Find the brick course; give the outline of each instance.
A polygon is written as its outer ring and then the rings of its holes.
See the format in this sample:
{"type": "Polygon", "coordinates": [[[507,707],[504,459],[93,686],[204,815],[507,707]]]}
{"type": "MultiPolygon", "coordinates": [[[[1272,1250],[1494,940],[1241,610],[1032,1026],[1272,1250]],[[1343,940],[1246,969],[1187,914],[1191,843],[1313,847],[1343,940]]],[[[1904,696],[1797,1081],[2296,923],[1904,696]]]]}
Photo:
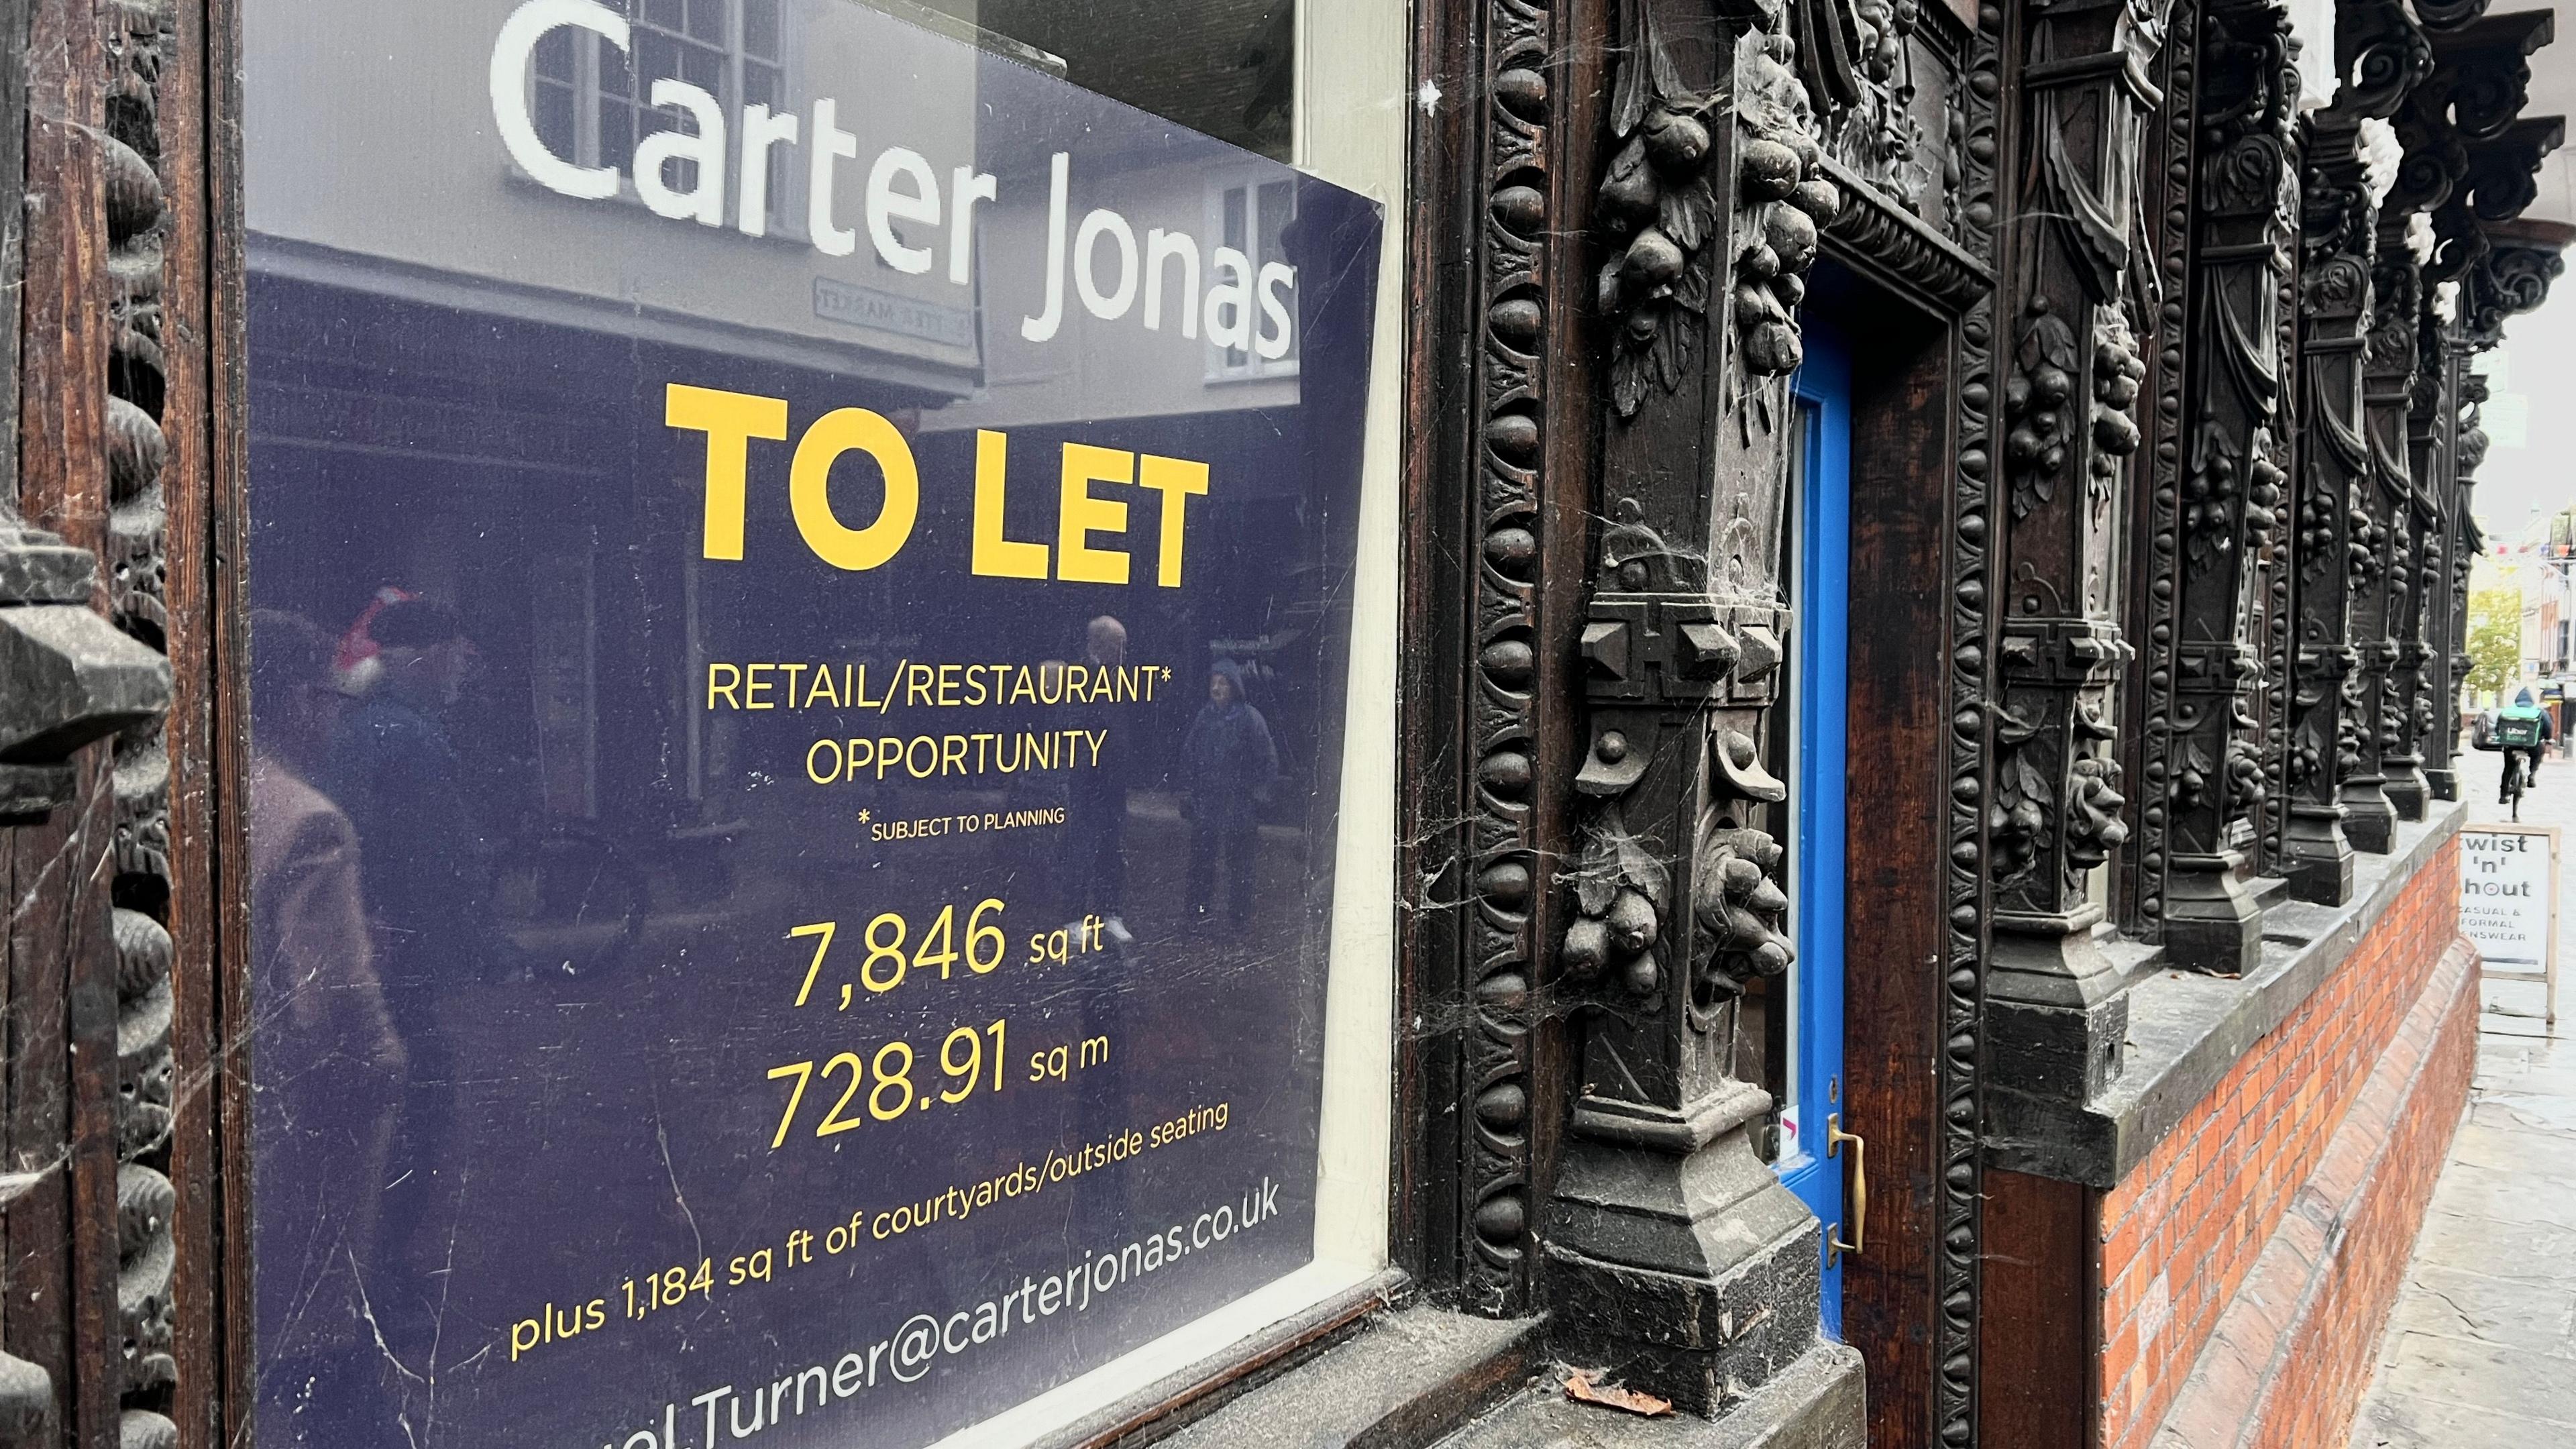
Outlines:
{"type": "Polygon", "coordinates": [[[2458,846],[2455,838],[2428,861],[2332,977],[2247,1054],[2119,1186],[2096,1199],[2096,1266],[2101,1287],[2097,1372],[2100,1449],[2143,1449],[2169,1428],[2161,1444],[2340,1445],[2367,1383],[2381,1328],[2467,1093],[2475,1041],[2474,961],[2450,955],[2456,938],[2458,846]],[[2174,1412],[2190,1377],[2188,1415],[2174,1412]]]}
{"type": "Polygon", "coordinates": [[[2476,1060],[2477,962],[2473,947],[2455,941],[2359,1094],[2316,1169],[2220,1320],[2155,1439],[2156,1449],[2265,1449],[2275,1446],[2343,1446],[2372,1374],[2384,1319],[2398,1289],[2468,1092],[2476,1060]]]}

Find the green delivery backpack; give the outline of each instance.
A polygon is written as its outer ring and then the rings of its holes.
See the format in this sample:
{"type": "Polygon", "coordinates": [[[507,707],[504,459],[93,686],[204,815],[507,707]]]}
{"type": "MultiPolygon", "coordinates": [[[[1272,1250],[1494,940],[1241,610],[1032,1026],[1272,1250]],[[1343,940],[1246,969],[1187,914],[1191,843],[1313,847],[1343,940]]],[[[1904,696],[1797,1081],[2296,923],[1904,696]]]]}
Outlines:
{"type": "Polygon", "coordinates": [[[2511,714],[2500,715],[2494,724],[2493,737],[2500,748],[2537,748],[2542,742],[2543,718],[2536,713],[2530,715],[2518,716],[2511,714]]]}

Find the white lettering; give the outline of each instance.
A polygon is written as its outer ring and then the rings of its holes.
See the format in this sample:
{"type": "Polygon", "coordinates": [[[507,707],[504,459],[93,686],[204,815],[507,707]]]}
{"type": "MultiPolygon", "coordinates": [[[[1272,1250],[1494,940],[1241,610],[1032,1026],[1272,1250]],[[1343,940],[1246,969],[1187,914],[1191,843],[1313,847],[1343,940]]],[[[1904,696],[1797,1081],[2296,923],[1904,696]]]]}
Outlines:
{"type": "Polygon", "coordinates": [[[649,95],[653,106],[677,106],[688,111],[696,126],[695,135],[675,128],[654,133],[637,144],[634,177],[639,196],[653,213],[671,219],[692,219],[704,226],[717,227],[723,224],[724,163],[727,152],[725,120],[716,99],[700,88],[672,78],[655,79],[649,95]],[[694,184],[686,191],[672,189],[665,181],[665,164],[673,160],[695,163],[694,184]]]}
{"type": "Polygon", "coordinates": [[[1254,270],[1249,256],[1234,248],[1219,246],[1212,253],[1212,263],[1218,277],[1205,296],[1203,321],[1210,342],[1231,349],[1250,351],[1252,342],[1254,270]],[[1226,284],[1228,272],[1235,278],[1233,287],[1226,284]]]}
{"type": "Polygon", "coordinates": [[[961,166],[955,169],[952,180],[949,255],[949,280],[956,285],[968,285],[971,280],[971,230],[974,203],[978,200],[991,201],[997,198],[997,177],[988,173],[977,173],[970,167],[961,166]]]}
{"type": "Polygon", "coordinates": [[[1069,185],[1069,153],[1056,152],[1051,161],[1051,175],[1047,261],[1044,281],[1045,293],[1044,310],[1037,316],[1023,319],[1020,332],[1026,341],[1043,342],[1051,340],[1060,327],[1063,307],[1063,282],[1069,185]]]}
{"type": "Polygon", "coordinates": [[[1161,330],[1164,264],[1177,257],[1181,262],[1181,336],[1195,339],[1198,331],[1199,254],[1195,238],[1185,232],[1171,232],[1158,228],[1149,232],[1146,243],[1146,295],[1142,324],[1149,330],[1161,330]]]}
{"type": "Polygon", "coordinates": [[[814,102],[809,130],[810,146],[808,233],[816,249],[828,256],[847,256],[855,252],[856,232],[835,226],[833,201],[836,160],[858,156],[857,138],[837,127],[837,100],[825,97],[814,102]]]}
{"type": "Polygon", "coordinates": [[[1074,273],[1077,289],[1087,310],[1096,316],[1110,321],[1122,317],[1134,303],[1139,284],[1139,260],[1136,239],[1130,225],[1115,212],[1097,208],[1086,215],[1075,241],[1074,273]],[[1098,289],[1095,268],[1096,245],[1104,235],[1115,241],[1118,253],[1118,269],[1116,286],[1105,295],[1098,289]]]}
{"type": "Polygon", "coordinates": [[[800,136],[799,118],[792,114],[774,117],[767,105],[754,104],[743,109],[741,131],[741,178],[737,189],[739,198],[738,229],[748,237],[766,236],[768,224],[769,149],[775,144],[796,145],[800,136]]]}
{"type": "Polygon", "coordinates": [[[1263,265],[1259,272],[1260,306],[1265,319],[1276,326],[1276,333],[1264,332],[1255,337],[1254,351],[1260,358],[1273,360],[1284,357],[1290,349],[1293,339],[1293,322],[1279,291],[1283,287],[1294,288],[1295,269],[1283,263],[1272,262],[1263,265]]]}
{"type": "Polygon", "coordinates": [[[935,257],[931,248],[908,246],[891,225],[897,219],[937,225],[942,213],[935,176],[928,162],[915,151],[893,146],[879,154],[871,168],[867,185],[866,221],[871,239],[880,257],[893,269],[911,275],[927,273],[935,257]],[[894,183],[899,176],[912,182],[910,192],[896,190],[894,183]]]}
{"type": "MultiPolygon", "coordinates": [[[[1207,249],[1191,232],[1152,228],[1140,248],[1135,224],[1117,208],[1089,208],[1073,226],[1069,152],[1050,156],[1041,306],[1019,324],[1023,340],[1043,344],[1063,331],[1067,271],[1087,313],[1109,322],[1132,316],[1141,291],[1143,328],[1160,333],[1176,287],[1180,336],[1275,361],[1297,347],[1296,268],[1282,262],[1261,262],[1235,246],[1207,249]]],[[[649,104],[678,117],[678,124],[644,136],[635,148],[631,173],[635,195],[654,216],[719,229],[727,220],[747,238],[769,235],[777,148],[807,149],[806,238],[825,257],[851,257],[858,248],[858,227],[840,224],[841,162],[861,159],[860,137],[840,125],[837,99],[818,96],[805,116],[748,103],[729,116],[717,94],[682,80],[661,76],[650,83],[649,104]],[[740,168],[728,193],[728,166],[740,168]]],[[[496,131],[512,164],[551,192],[582,200],[614,200],[631,176],[615,167],[592,167],[550,151],[536,124],[529,92],[540,46],[561,29],[582,30],[632,55],[632,27],[617,9],[598,0],[521,0],[498,29],[487,77],[496,131]]],[[[937,266],[938,242],[909,228],[948,226],[946,279],[958,288],[975,286],[975,204],[1001,202],[997,175],[955,165],[943,199],[937,167],[924,151],[893,144],[874,153],[859,206],[873,250],[886,268],[925,277],[937,266]]],[[[817,277],[817,304],[863,292],[833,277],[817,277]]],[[[934,307],[926,298],[888,299],[888,303],[934,307]]],[[[2517,842],[2470,849],[2521,850],[2517,842]]]]}
{"type": "Polygon", "coordinates": [[[511,160],[542,185],[560,194],[581,199],[614,198],[619,188],[618,174],[613,168],[583,168],[550,152],[539,136],[528,108],[528,73],[537,44],[548,33],[567,26],[589,30],[622,50],[630,49],[630,26],[625,18],[589,0],[528,0],[503,23],[489,66],[489,91],[496,125],[511,160]]]}

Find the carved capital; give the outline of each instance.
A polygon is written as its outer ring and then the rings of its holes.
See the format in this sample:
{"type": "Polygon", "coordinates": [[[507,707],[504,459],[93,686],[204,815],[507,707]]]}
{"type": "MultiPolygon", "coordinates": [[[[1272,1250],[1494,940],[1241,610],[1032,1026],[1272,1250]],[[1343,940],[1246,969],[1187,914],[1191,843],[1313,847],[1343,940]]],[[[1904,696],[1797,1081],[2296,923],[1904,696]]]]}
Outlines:
{"type": "MultiPolygon", "coordinates": [[[[2485,251],[2464,280],[2462,323],[2471,348],[2482,351],[2501,342],[2505,323],[2512,317],[2536,310],[2545,299],[2553,282],[2565,272],[2564,241],[2539,233],[2537,228],[2489,228],[2485,251]]],[[[2482,460],[2486,439],[2480,433],[2477,452],[2482,460]]]]}
{"type": "Polygon", "coordinates": [[[88,744],[157,719],[168,705],[172,679],[166,659],[119,631],[90,607],[96,583],[92,555],[23,524],[0,504],[0,820],[39,816],[69,802],[75,785],[69,757],[88,744]]]}

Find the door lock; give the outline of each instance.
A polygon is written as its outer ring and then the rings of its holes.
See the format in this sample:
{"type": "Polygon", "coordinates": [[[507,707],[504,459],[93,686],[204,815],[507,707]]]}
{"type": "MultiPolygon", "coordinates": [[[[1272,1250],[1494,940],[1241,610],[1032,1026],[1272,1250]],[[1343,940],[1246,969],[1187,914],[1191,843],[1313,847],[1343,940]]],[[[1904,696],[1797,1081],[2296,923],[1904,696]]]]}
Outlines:
{"type": "Polygon", "coordinates": [[[1848,1203],[1851,1232],[1850,1241],[1844,1241],[1829,1229],[1829,1246],[1839,1252],[1857,1255],[1865,1252],[1868,1191],[1866,1163],[1866,1142],[1861,1136],[1843,1131],[1840,1126],[1840,1113],[1828,1115],[1828,1158],[1838,1156],[1841,1145],[1849,1142],[1852,1148],[1852,1171],[1849,1178],[1848,1203]]]}

